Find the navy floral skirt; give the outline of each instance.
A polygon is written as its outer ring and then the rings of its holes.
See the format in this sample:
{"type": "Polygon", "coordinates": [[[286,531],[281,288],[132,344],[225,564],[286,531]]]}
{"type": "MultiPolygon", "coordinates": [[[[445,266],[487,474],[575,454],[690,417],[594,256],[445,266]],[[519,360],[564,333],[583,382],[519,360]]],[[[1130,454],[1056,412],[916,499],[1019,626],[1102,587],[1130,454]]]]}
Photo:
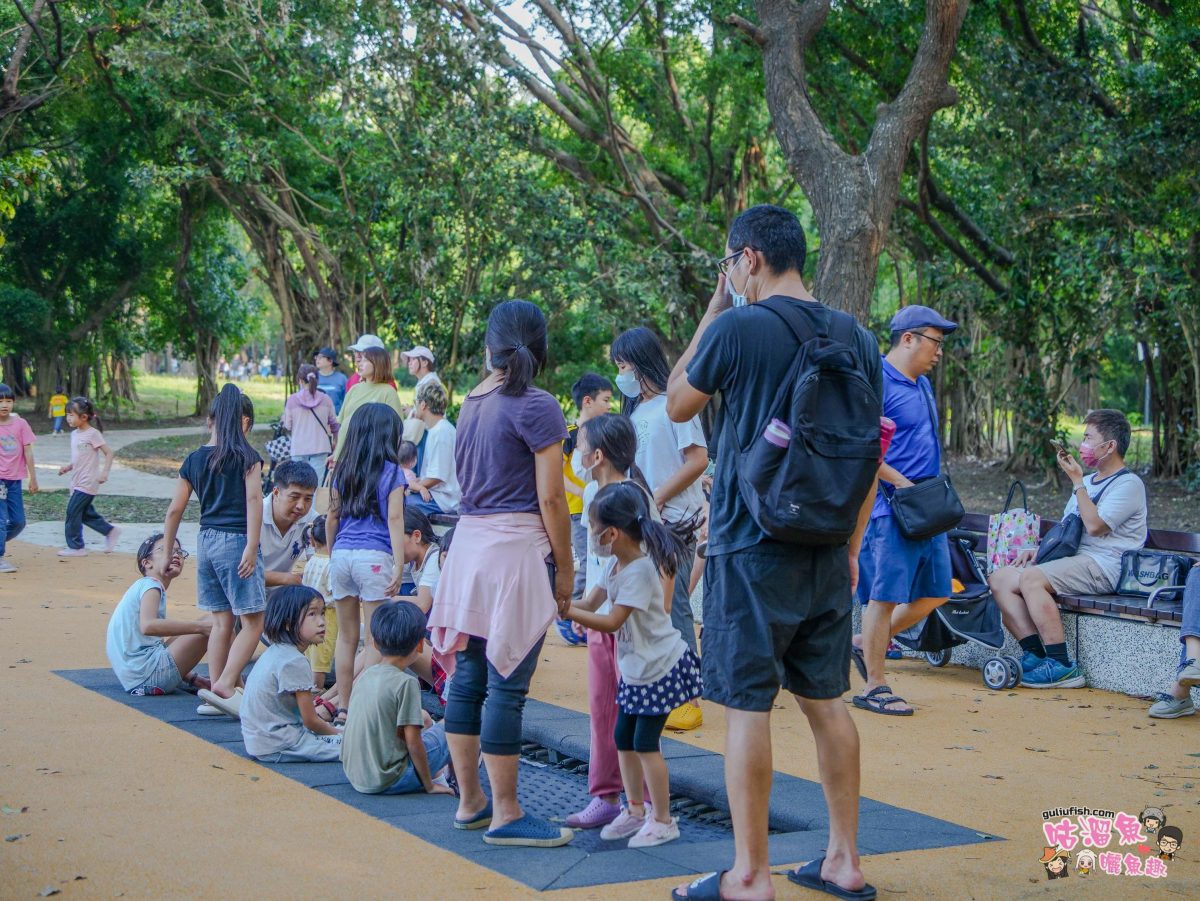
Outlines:
{"type": "Polygon", "coordinates": [[[655,682],[644,685],[633,685],[621,680],[618,687],[617,704],[622,711],[631,715],[665,715],[686,702],[699,697],[702,690],[702,682],[699,658],[688,648],[669,673],[655,682]]]}

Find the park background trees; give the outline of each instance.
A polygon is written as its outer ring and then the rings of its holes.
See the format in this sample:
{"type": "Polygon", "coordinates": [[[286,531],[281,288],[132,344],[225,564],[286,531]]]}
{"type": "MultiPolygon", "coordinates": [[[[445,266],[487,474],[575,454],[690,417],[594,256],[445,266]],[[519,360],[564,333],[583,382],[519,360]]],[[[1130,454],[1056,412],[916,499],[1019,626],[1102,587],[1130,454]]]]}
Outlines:
{"type": "Polygon", "coordinates": [[[881,334],[898,304],[929,303],[964,323],[937,375],[949,449],[1025,467],[1041,464],[1064,417],[1104,403],[1140,414],[1147,385],[1155,472],[1175,477],[1197,463],[1200,398],[1200,5],[1194,0],[928,0],[923,4],[765,0],[574,0],[397,2],[393,0],[116,0],[101,7],[59,0],[6,0],[0,23],[7,55],[0,116],[0,296],[5,377],[44,386],[62,378],[103,398],[129,394],[129,360],[167,342],[199,363],[198,410],[215,389],[212,361],[254,329],[263,295],[277,308],[290,368],[317,348],[367,330],[436,347],[450,380],[462,386],[480,368],[483,320],[497,298],[525,295],[543,305],[550,320],[552,365],[544,384],[561,395],[582,370],[605,366],[607,344],[620,329],[647,323],[676,351],[686,342],[710,292],[728,221],[752,203],[779,202],[799,212],[813,239],[809,276],[819,297],[856,313],[881,334]]]}

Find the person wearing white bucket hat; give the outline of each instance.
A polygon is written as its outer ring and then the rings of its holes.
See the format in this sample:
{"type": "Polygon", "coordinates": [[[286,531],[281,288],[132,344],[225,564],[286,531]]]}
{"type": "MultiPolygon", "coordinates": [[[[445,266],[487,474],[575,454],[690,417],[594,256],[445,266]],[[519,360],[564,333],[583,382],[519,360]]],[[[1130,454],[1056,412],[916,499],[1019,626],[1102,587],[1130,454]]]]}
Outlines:
{"type": "MultiPolygon", "coordinates": [[[[386,346],[381,338],[375,334],[365,333],[360,336],[357,342],[349,346],[348,350],[352,352],[356,371],[348,378],[346,386],[347,395],[353,387],[363,381],[357,370],[364,351],[372,347],[386,350],[386,346]]],[[[397,388],[394,379],[389,375],[388,382],[392,387],[397,388]]]]}

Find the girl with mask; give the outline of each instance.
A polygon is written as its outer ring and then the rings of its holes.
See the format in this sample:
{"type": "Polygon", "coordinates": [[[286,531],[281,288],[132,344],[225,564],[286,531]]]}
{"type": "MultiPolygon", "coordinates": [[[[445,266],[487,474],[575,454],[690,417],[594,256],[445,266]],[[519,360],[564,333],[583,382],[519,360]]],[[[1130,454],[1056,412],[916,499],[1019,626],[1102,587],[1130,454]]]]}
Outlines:
{"type": "MultiPolygon", "coordinates": [[[[637,465],[644,474],[653,495],[653,505],[660,511],[663,521],[680,533],[686,523],[694,533],[704,509],[704,496],[699,480],[708,463],[707,444],[697,416],[685,423],[673,423],[667,413],[666,386],[671,372],[665,352],[657,337],[647,328],[639,327],[624,332],[612,343],[611,358],[620,370],[615,383],[623,395],[623,412],[630,417],[637,436],[637,465]]],[[[690,568],[682,567],[670,596],[672,620],[691,652],[697,653],[695,627],[688,589],[690,568]]],[[[667,728],[686,730],[702,726],[702,715],[698,702],[684,704],[672,714],[667,728]]],[[[696,540],[689,536],[684,542],[689,561],[694,558],[696,540]]]]}
{"type": "MultiPolygon", "coordinates": [[[[584,809],[569,815],[565,822],[570,828],[587,829],[605,827],[620,814],[621,773],[614,736],[617,714],[618,669],[615,634],[588,629],[587,633],[588,683],[590,718],[589,790],[592,800],[584,809]]],[[[583,597],[587,598],[598,583],[606,562],[597,555],[596,536],[591,530],[590,509],[598,491],[609,485],[630,481],[641,488],[649,502],[652,494],[635,462],[637,445],[636,434],[630,420],[622,415],[604,414],[588,420],[580,426],[573,462],[584,484],[582,520],[588,525],[588,546],[583,597]]],[[[669,601],[674,579],[664,576],[663,592],[669,601]]],[[[650,505],[652,518],[661,522],[657,509],[650,505]]],[[[607,613],[610,605],[604,603],[598,612],[607,613]]]]}
{"type": "Polygon", "coordinates": [[[598,492],[589,510],[592,549],[603,563],[600,579],[581,604],[570,608],[568,617],[599,633],[616,634],[619,680],[616,696],[616,724],[613,732],[627,804],[601,832],[603,840],[629,839],[629,848],[652,847],[679,838],[678,821],[670,815],[669,773],[660,748],[661,735],[672,709],[701,693],[699,661],[674,629],[666,604],[662,575],[671,578],[690,561],[676,535],[652,517],[650,503],[640,486],[628,481],[607,485],[598,492]],[[605,613],[592,612],[603,605],[608,608],[605,613]],[[649,788],[649,803],[644,795],[643,785],[649,788]]]}

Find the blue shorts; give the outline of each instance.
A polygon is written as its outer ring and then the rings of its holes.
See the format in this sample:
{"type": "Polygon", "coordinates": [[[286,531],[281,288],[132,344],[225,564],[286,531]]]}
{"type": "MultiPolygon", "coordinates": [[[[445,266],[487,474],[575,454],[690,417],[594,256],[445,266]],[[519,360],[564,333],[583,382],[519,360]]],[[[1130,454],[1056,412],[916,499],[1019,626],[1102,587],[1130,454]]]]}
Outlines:
{"type": "Polygon", "coordinates": [[[869,600],[905,604],[924,598],[945,598],[951,594],[951,570],[947,538],[944,534],[921,541],[908,540],[900,531],[893,515],[885,515],[872,520],[867,530],[859,560],[859,577],[858,596],[861,604],[866,605],[869,600]]]}
{"type": "MultiPolygon", "coordinates": [[[[450,762],[450,753],[443,723],[439,722],[422,731],[422,739],[426,754],[431,777],[436,777],[440,770],[444,769],[450,762]]],[[[402,775],[384,794],[405,794],[425,791],[424,787],[410,759],[410,763],[402,775]]]]}
{"type": "Polygon", "coordinates": [[[245,534],[225,532],[214,529],[201,529],[199,533],[197,558],[198,608],[210,612],[222,612],[231,611],[238,616],[263,612],[266,607],[264,566],[261,549],[258,554],[255,571],[251,578],[242,580],[237,571],[248,540],[245,534]]]}

